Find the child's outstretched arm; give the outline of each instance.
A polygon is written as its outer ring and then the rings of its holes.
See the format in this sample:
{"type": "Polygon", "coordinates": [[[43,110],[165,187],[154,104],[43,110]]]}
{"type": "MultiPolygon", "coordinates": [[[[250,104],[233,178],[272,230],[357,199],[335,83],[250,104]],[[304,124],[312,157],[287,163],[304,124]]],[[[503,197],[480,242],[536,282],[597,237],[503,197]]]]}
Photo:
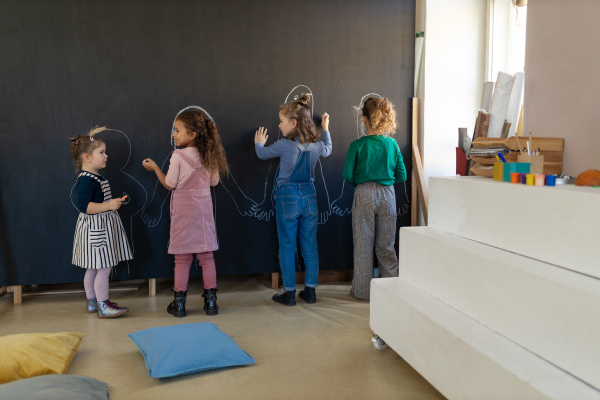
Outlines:
{"type": "Polygon", "coordinates": [[[168,190],[171,191],[175,189],[171,187],[166,184],[165,180],[166,176],[158,166],[152,159],[148,158],[142,162],[143,167],[150,171],[152,171],[156,173],[157,177],[162,185],[168,190]]]}
{"type": "Polygon", "coordinates": [[[326,113],[324,113],[321,117],[322,119],[322,123],[321,121],[323,131],[329,131],[329,115],[326,113]]]}
{"type": "Polygon", "coordinates": [[[325,112],[321,117],[321,125],[323,130],[323,134],[320,139],[324,146],[323,152],[320,157],[328,157],[332,152],[332,143],[331,136],[329,130],[329,115],[325,112]]]}
{"type": "Polygon", "coordinates": [[[275,142],[272,146],[265,147],[268,138],[267,131],[264,127],[261,127],[256,131],[254,140],[255,142],[255,150],[257,155],[260,159],[265,160],[277,157],[280,157],[281,153],[279,151],[278,142],[275,142]]]}
{"type": "Polygon", "coordinates": [[[90,202],[87,207],[86,214],[96,214],[112,210],[118,210],[121,206],[125,198],[114,198],[110,200],[102,203],[98,203],[90,202]]]}
{"type": "Polygon", "coordinates": [[[404,182],[405,182],[407,178],[407,174],[402,155],[397,145],[396,167],[394,172],[395,178],[395,183],[404,182]]]}
{"type": "Polygon", "coordinates": [[[343,179],[348,183],[354,187],[356,187],[355,175],[356,159],[356,150],[352,143],[348,151],[345,162],[344,168],[342,174],[343,179]]]}

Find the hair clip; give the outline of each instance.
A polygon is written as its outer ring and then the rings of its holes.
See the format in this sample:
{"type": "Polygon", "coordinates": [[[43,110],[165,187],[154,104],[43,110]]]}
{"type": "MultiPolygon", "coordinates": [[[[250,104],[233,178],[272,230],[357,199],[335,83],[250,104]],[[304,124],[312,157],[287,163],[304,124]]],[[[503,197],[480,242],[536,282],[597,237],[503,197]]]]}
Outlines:
{"type": "Polygon", "coordinates": [[[87,136],[91,137],[98,133],[103,131],[107,129],[105,126],[99,127],[96,125],[95,127],[90,130],[87,134],[87,136]]]}
{"type": "Polygon", "coordinates": [[[94,137],[92,136],[88,137],[91,139],[89,140],[93,142],[94,141],[94,137]]]}

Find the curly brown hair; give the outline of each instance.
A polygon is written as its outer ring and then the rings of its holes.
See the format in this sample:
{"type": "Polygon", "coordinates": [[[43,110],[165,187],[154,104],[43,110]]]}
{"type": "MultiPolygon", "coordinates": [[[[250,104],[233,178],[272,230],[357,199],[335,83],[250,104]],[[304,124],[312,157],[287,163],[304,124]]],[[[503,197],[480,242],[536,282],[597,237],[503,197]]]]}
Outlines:
{"type": "Polygon", "coordinates": [[[74,165],[76,173],[80,171],[82,167],[83,154],[91,155],[93,151],[101,145],[105,143],[103,140],[96,136],[80,135],[68,137],[70,142],[71,142],[70,151],[74,159],[74,165]]]}
{"type": "Polygon", "coordinates": [[[224,148],[221,141],[216,125],[213,120],[200,110],[186,110],[177,115],[176,120],[181,121],[189,132],[196,132],[196,137],[193,145],[197,148],[203,164],[207,171],[217,171],[221,177],[229,175],[229,169],[224,148]]]}
{"type": "Polygon", "coordinates": [[[290,140],[297,138],[300,143],[313,143],[317,142],[320,136],[313,121],[309,105],[311,98],[309,94],[302,93],[300,97],[296,100],[285,103],[280,107],[280,111],[286,118],[293,119],[297,121],[296,127],[286,138],[290,140]]]}
{"type": "Polygon", "coordinates": [[[362,115],[367,117],[368,123],[372,130],[378,135],[386,135],[390,136],[394,135],[397,126],[396,123],[396,113],[393,104],[386,98],[380,98],[370,97],[364,102],[362,115]]]}

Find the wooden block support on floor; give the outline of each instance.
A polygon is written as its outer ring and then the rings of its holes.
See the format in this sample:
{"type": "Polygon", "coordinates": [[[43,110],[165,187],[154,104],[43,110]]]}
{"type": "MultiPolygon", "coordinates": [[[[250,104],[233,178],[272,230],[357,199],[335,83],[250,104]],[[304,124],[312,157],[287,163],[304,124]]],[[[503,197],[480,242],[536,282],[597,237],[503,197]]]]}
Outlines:
{"type": "Polygon", "coordinates": [[[148,280],[149,293],[149,297],[152,297],[156,296],[156,279],[154,278],[148,280]]]}
{"type": "Polygon", "coordinates": [[[271,274],[271,279],[272,287],[275,291],[276,290],[279,288],[279,275],[281,275],[277,272],[275,272],[271,274]]]}
{"type": "Polygon", "coordinates": [[[18,285],[14,285],[13,288],[14,304],[21,304],[22,302],[22,286],[18,285]]]}

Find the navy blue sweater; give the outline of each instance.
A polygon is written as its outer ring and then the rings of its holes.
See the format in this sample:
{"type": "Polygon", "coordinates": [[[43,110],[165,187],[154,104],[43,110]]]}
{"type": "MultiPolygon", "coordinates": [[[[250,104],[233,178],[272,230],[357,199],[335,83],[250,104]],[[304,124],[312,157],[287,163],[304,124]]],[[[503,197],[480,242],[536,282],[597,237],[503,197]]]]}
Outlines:
{"type": "MultiPolygon", "coordinates": [[[[100,183],[90,176],[82,175],[78,177],[76,184],[77,200],[77,209],[82,213],[87,213],[87,208],[90,202],[99,203],[104,203],[104,195],[100,183]]],[[[88,173],[94,175],[102,181],[106,181],[106,179],[100,175],[88,173]]]]}

